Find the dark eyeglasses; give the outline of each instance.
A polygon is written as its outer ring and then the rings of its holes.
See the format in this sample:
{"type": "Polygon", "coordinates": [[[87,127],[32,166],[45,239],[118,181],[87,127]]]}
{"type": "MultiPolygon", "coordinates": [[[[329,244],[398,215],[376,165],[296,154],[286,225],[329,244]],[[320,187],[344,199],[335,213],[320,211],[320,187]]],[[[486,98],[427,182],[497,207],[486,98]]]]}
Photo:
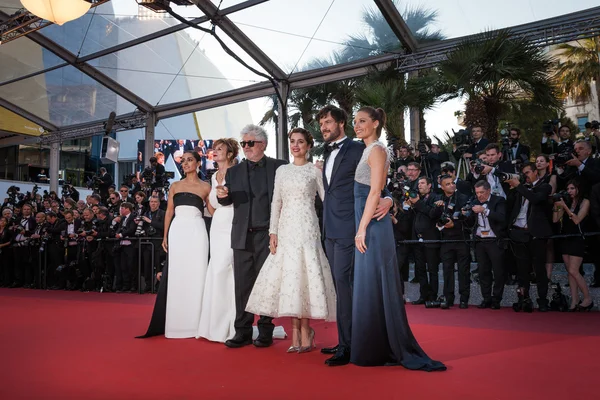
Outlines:
{"type": "Polygon", "coordinates": [[[251,140],[249,141],[241,141],[240,144],[242,148],[246,147],[246,144],[249,147],[255,147],[253,146],[257,143],[263,143],[263,141],[257,141],[251,140]]]}

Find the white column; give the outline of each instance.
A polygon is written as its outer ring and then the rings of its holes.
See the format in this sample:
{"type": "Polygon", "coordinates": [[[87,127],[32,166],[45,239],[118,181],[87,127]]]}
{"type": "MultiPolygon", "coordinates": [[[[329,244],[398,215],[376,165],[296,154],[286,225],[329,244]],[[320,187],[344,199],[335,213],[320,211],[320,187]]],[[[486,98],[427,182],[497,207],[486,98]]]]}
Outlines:
{"type": "Polygon", "coordinates": [[[60,166],[60,142],[53,142],[50,146],[49,174],[50,182],[50,191],[54,191],[59,194],[58,187],[58,178],[60,166]]]}

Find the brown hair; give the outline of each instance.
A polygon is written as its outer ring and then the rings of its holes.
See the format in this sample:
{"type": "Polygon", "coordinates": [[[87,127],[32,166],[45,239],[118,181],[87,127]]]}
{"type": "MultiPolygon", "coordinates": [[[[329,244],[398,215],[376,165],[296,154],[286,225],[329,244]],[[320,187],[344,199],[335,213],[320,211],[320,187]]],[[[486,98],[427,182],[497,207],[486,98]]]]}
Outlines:
{"type": "Polygon", "coordinates": [[[304,138],[311,149],[314,145],[314,139],[310,132],[303,128],[294,128],[288,133],[288,137],[291,141],[291,138],[294,133],[298,133],[302,134],[304,138]]]}
{"type": "Polygon", "coordinates": [[[357,112],[366,112],[374,122],[378,120],[379,124],[376,130],[377,137],[380,138],[382,130],[386,123],[386,115],[385,111],[381,108],[374,108],[369,106],[365,106],[360,108],[357,112]]]}
{"type": "Polygon", "coordinates": [[[220,145],[224,145],[226,147],[228,156],[231,152],[231,156],[227,157],[229,162],[232,163],[236,158],[239,152],[239,145],[237,141],[233,139],[229,138],[223,138],[215,141],[214,141],[213,145],[213,149],[220,145]]]}
{"type": "Polygon", "coordinates": [[[347,124],[347,119],[348,117],[346,111],[340,108],[336,107],[332,105],[328,105],[319,110],[316,116],[316,121],[320,121],[321,119],[327,117],[329,114],[333,118],[336,123],[343,123],[345,128],[347,124]]]}

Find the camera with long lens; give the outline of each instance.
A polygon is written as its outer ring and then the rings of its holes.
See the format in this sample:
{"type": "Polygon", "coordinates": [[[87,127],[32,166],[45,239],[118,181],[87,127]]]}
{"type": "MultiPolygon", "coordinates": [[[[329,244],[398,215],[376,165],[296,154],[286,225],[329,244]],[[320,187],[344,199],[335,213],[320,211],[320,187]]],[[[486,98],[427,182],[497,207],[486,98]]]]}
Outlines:
{"type": "Polygon", "coordinates": [[[480,159],[475,159],[470,162],[470,165],[473,170],[473,172],[477,174],[481,174],[483,172],[484,168],[487,164],[485,163],[480,159]]]}
{"type": "Polygon", "coordinates": [[[141,237],[146,235],[146,233],[144,229],[144,223],[143,216],[141,215],[137,215],[134,217],[134,221],[136,224],[136,230],[134,234],[137,237],[141,237]]]}
{"type": "Polygon", "coordinates": [[[444,229],[445,225],[451,221],[452,219],[452,214],[451,214],[444,212],[440,217],[436,224],[437,229],[441,231],[442,230],[444,229]]]}
{"type": "Polygon", "coordinates": [[[513,173],[509,173],[498,171],[496,170],[495,174],[494,175],[498,177],[501,182],[505,182],[509,180],[516,179],[520,181],[522,181],[522,176],[519,174],[513,173]]]}
{"type": "Polygon", "coordinates": [[[543,122],[542,127],[542,132],[548,136],[550,136],[556,133],[560,124],[560,120],[556,119],[552,120],[548,120],[543,122]]]}
{"type": "Polygon", "coordinates": [[[100,185],[102,182],[101,178],[96,175],[94,175],[87,180],[86,184],[87,188],[93,190],[94,192],[98,192],[100,187],[100,185]]]}
{"type": "Polygon", "coordinates": [[[552,201],[555,203],[559,202],[562,200],[566,203],[569,201],[570,197],[567,191],[561,191],[554,193],[552,196],[552,201]]]}
{"type": "Polygon", "coordinates": [[[47,246],[47,244],[50,238],[50,234],[46,233],[40,237],[39,250],[40,253],[44,252],[47,246]]]}
{"type": "MultiPolygon", "coordinates": [[[[419,193],[417,190],[413,189],[408,186],[404,186],[403,188],[402,199],[403,203],[407,202],[411,199],[417,198],[419,197],[419,193]]],[[[407,212],[410,208],[410,206],[406,204],[403,204],[403,210],[407,212]]]]}

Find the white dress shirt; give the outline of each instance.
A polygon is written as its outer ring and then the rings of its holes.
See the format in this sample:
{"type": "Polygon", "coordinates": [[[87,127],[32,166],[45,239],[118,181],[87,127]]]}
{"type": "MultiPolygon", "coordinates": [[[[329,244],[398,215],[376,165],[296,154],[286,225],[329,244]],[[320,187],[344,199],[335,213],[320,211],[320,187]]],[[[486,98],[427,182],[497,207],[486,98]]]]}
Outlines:
{"type": "MultiPolygon", "coordinates": [[[[328,183],[330,183],[336,156],[338,155],[342,146],[341,145],[338,149],[334,149],[329,155],[325,166],[325,172],[326,178],[328,183]]],[[[347,136],[343,136],[343,137],[334,142],[330,143],[332,144],[336,143],[340,143],[345,140],[346,140],[347,136]]]]}

